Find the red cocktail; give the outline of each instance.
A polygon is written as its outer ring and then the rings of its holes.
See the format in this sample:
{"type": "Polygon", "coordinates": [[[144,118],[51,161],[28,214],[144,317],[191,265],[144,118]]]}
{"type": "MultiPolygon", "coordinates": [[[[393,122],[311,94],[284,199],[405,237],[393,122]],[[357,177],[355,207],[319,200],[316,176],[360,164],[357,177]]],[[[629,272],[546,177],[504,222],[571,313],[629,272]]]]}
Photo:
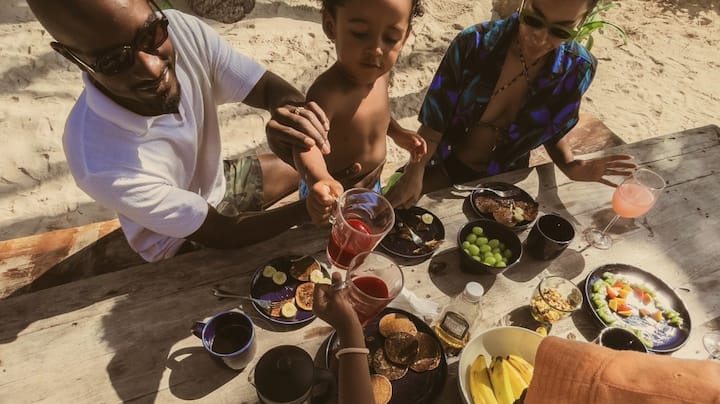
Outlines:
{"type": "Polygon", "coordinates": [[[328,258],[332,264],[342,269],[347,269],[352,259],[359,253],[373,250],[392,227],[394,220],[394,212],[390,203],[381,195],[373,191],[365,189],[350,189],[342,194],[338,199],[333,217],[330,239],[326,250],[328,258]]]}
{"type": "Polygon", "coordinates": [[[389,304],[402,290],[404,281],[402,272],[398,265],[389,257],[381,253],[371,251],[358,254],[352,261],[349,267],[346,280],[348,289],[347,298],[358,315],[360,321],[363,325],[389,304]]]}

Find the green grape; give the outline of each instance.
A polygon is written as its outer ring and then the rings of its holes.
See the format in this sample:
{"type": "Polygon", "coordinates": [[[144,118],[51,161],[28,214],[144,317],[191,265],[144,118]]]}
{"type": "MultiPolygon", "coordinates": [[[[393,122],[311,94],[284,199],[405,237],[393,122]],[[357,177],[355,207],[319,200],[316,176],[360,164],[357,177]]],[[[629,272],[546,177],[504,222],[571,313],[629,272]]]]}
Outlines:
{"type": "Polygon", "coordinates": [[[506,267],[507,265],[505,261],[500,261],[495,264],[495,267],[506,267]]]}
{"type": "Polygon", "coordinates": [[[489,257],[494,257],[494,255],[490,252],[486,252],[482,253],[482,255],[483,259],[489,257]]]}
{"type": "Polygon", "coordinates": [[[505,245],[504,243],[500,242],[498,246],[498,247],[500,250],[504,250],[506,246],[505,245]]]}
{"type": "Polygon", "coordinates": [[[482,227],[476,226],[472,228],[472,233],[478,236],[483,235],[484,233],[484,229],[483,231],[482,227]]]}
{"type": "Polygon", "coordinates": [[[492,250],[490,246],[486,244],[483,244],[478,247],[480,252],[486,253],[491,251],[492,250]]]}
{"type": "Polygon", "coordinates": [[[482,262],[481,258],[478,256],[471,256],[472,259],[478,262],[482,262]]]}
{"type": "Polygon", "coordinates": [[[504,261],[504,257],[501,254],[497,253],[492,254],[497,262],[504,261]]]}
{"type": "Polygon", "coordinates": [[[487,243],[492,247],[498,247],[500,243],[498,239],[492,239],[487,243]]]}
{"type": "Polygon", "coordinates": [[[465,241],[469,242],[474,244],[475,243],[477,239],[477,235],[471,233],[466,237],[465,241]]]}
{"type": "Polygon", "coordinates": [[[471,244],[468,248],[468,252],[469,251],[471,256],[475,256],[479,255],[480,249],[475,245],[471,244]]]}
{"type": "Polygon", "coordinates": [[[478,245],[483,245],[488,244],[488,239],[485,237],[478,237],[475,243],[478,245]]]}
{"type": "Polygon", "coordinates": [[[468,249],[468,248],[471,244],[470,242],[466,241],[465,240],[462,244],[462,248],[464,249],[468,249]]]}
{"type": "Polygon", "coordinates": [[[502,254],[506,258],[508,258],[512,257],[513,254],[511,250],[509,249],[505,249],[502,254]]]}
{"type": "Polygon", "coordinates": [[[488,257],[483,259],[483,264],[490,266],[494,266],[496,263],[496,261],[494,257],[488,257]]]}
{"type": "Polygon", "coordinates": [[[470,251],[468,249],[464,248],[463,247],[463,251],[469,256],[471,256],[470,251]]]}
{"type": "Polygon", "coordinates": [[[493,249],[492,247],[492,252],[495,253],[499,253],[501,254],[502,252],[499,247],[494,247],[493,249]]]}

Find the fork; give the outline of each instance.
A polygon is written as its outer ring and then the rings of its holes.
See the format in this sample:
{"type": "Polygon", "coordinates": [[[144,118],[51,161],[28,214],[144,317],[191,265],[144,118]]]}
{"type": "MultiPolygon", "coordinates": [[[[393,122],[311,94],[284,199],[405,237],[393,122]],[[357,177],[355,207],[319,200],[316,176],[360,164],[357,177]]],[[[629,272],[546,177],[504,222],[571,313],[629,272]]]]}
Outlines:
{"type": "Polygon", "coordinates": [[[230,292],[220,289],[213,288],[212,293],[214,296],[228,298],[237,298],[246,300],[251,301],[258,305],[262,309],[268,312],[281,308],[282,302],[278,301],[274,301],[262,299],[254,298],[250,296],[241,295],[236,293],[230,292]]]}
{"type": "Polygon", "coordinates": [[[485,191],[493,193],[499,197],[505,198],[514,196],[518,194],[518,191],[515,189],[505,190],[507,191],[492,189],[493,188],[484,187],[481,185],[475,186],[471,186],[460,184],[453,184],[453,188],[457,191],[465,192],[466,191],[477,191],[481,192],[485,191]]]}
{"type": "Polygon", "coordinates": [[[426,244],[425,243],[424,240],[415,233],[410,226],[402,222],[400,222],[398,227],[402,227],[402,231],[405,231],[411,238],[412,242],[418,246],[422,246],[426,244]]]}

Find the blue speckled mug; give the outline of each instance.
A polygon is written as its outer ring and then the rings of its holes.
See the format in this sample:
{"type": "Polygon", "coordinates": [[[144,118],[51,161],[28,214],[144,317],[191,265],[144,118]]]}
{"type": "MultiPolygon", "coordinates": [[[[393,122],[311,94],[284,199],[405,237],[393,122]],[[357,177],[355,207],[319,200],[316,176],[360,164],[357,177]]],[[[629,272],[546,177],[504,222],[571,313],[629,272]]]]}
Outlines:
{"type": "Polygon", "coordinates": [[[214,357],[221,360],[228,367],[235,370],[243,370],[254,356],[256,349],[254,327],[252,320],[242,312],[236,311],[227,311],[216,314],[203,323],[199,321],[194,324],[191,330],[194,335],[201,339],[204,348],[214,357]]]}

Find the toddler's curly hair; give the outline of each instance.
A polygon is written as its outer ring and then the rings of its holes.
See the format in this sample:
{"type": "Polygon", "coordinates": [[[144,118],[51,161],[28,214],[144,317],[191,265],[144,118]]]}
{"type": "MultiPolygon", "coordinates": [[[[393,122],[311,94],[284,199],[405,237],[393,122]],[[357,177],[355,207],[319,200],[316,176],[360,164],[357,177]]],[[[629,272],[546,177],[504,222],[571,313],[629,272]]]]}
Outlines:
{"type": "MultiPolygon", "coordinates": [[[[337,8],[342,6],[349,0],[321,0],[323,10],[327,10],[330,14],[334,16],[337,8]]],[[[411,23],[414,17],[420,17],[424,14],[424,10],[420,0],[412,0],[411,5],[410,21],[411,23]]]]}

